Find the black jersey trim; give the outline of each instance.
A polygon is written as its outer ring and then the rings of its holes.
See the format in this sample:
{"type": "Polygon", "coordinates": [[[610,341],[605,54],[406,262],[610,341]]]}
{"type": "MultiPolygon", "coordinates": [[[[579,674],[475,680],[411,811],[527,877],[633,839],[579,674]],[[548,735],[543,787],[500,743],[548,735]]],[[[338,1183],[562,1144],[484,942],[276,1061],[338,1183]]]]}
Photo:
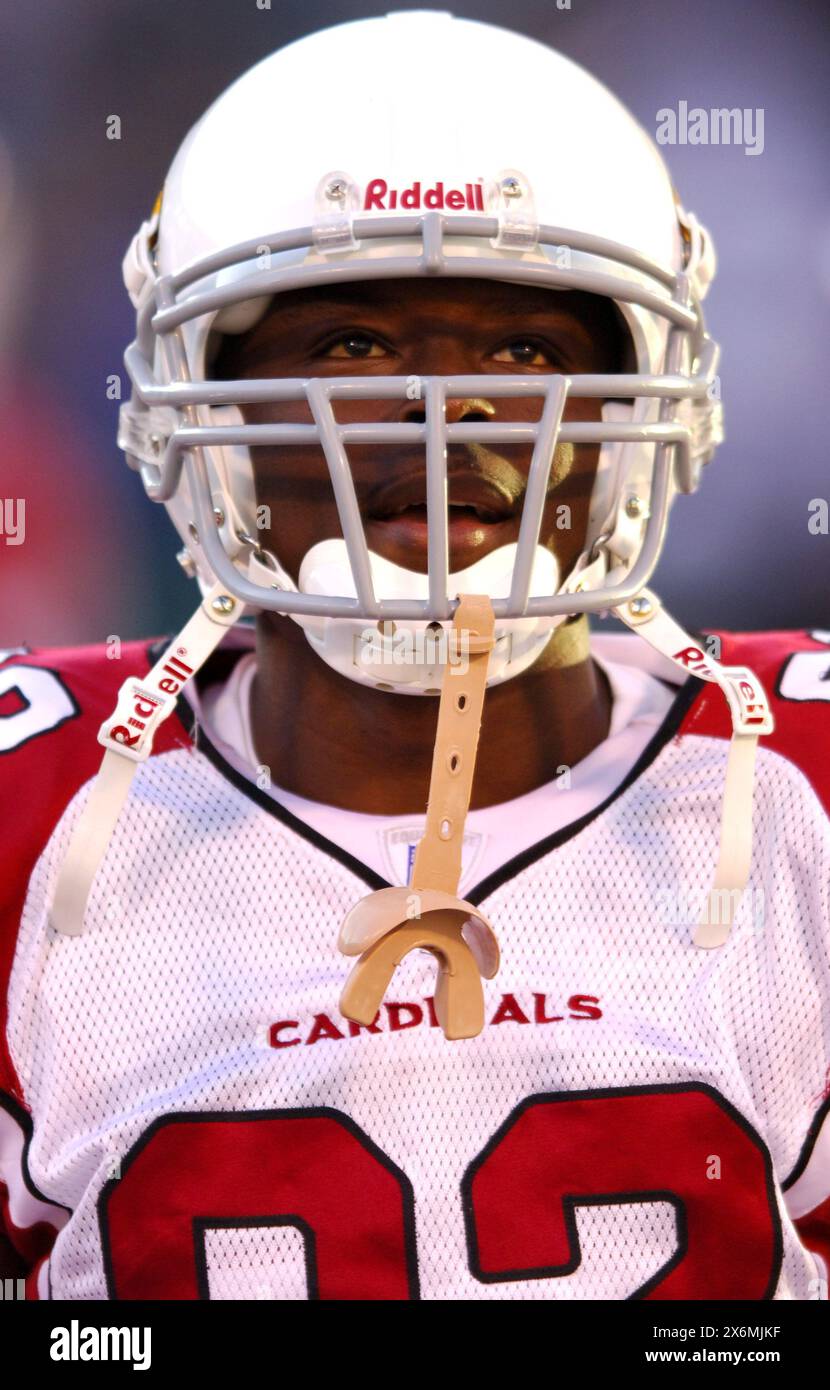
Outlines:
{"type": "Polygon", "coordinates": [[[792,1171],[781,1183],[782,1192],[788,1191],[805,1172],[812,1158],[821,1131],[830,1111],[830,1095],[826,1095],[813,1117],[807,1134],[792,1171]]]}
{"type": "MultiPolygon", "coordinates": [[[[392,886],[387,880],[302,820],[236,769],[211,742],[202,726],[196,720],[193,708],[186,696],[186,686],[177,699],[176,714],[193,742],[194,747],[206,757],[221,775],[242,793],[307,841],[339,862],[374,890],[392,886]]],[[[166,638],[148,648],[148,655],[153,665],[171,639],[166,638]]]]}
{"type": "MultiPolygon", "coordinates": [[[[29,1163],[29,1154],[34,1135],[34,1127],[32,1115],[9,1091],[0,1088],[0,1108],[4,1109],[23,1134],[23,1145],[21,1155],[20,1169],[26,1189],[30,1195],[40,1203],[51,1207],[69,1217],[73,1214],[73,1208],[49,1196],[39,1189],[31,1174],[29,1163]]],[[[24,1232],[31,1228],[21,1227],[24,1232]]],[[[57,1228],[56,1234],[62,1228],[57,1228]]]]}
{"type": "MultiPolygon", "coordinates": [[[[682,685],[659,727],[635,763],[614,791],[599,805],[580,818],[525,849],[483,880],[466,895],[466,900],[478,905],[496,889],[551,851],[577,835],[600,815],[644,773],[679,729],[686,715],[705,685],[701,679],[690,675],[682,685]]],[[[197,748],[232,785],[307,841],[339,862],[372,888],[378,889],[392,886],[389,881],[297,817],[230,764],[213,744],[195,718],[194,711],[187,698],[185,688],[177,699],[176,714],[197,748]]],[[[166,638],[148,647],[148,657],[154,662],[172,639],[166,638]]]]}
{"type": "Polygon", "coordinates": [[[679,729],[685,717],[704,685],[703,681],[691,675],[679,690],[663,721],[637,760],[620,783],[604,801],[581,817],[526,848],[488,876],[466,895],[466,900],[478,905],[495,890],[549,852],[576,836],[621,796],[648,768],[679,729]]]}

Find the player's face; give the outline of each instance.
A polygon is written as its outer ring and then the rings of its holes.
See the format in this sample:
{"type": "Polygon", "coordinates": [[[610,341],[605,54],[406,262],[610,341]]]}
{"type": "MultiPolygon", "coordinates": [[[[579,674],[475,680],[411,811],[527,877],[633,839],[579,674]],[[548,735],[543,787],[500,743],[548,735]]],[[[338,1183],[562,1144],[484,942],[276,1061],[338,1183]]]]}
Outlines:
{"type": "MultiPolygon", "coordinates": [[[[405,279],[296,291],[277,296],[265,318],[245,335],[226,336],[211,374],[218,378],[510,374],[523,376],[611,372],[623,369],[624,339],[613,305],[592,295],[483,281],[405,279]]],[[[523,496],[532,454],[532,444],[486,445],[473,443],[448,446],[450,570],[459,570],[518,537],[523,496]]],[[[348,455],[370,550],[421,574],[427,571],[425,460],[423,445],[349,445],[348,455]]],[[[275,552],[296,581],[302,556],[319,540],[342,535],[327,464],[320,447],[286,446],[253,448],[257,503],[268,507],[271,525],[261,531],[261,544],[275,552]]],[[[560,444],[555,452],[540,537],[566,571],[581,552],[600,446],[560,444]]],[[[447,401],[448,421],[537,421],[543,398],[488,398],[486,390],[476,399],[447,401]]],[[[334,406],[338,423],[424,421],[422,400],[339,400],[334,406]]],[[[312,423],[305,402],[252,404],[242,407],[247,423],[312,423]]],[[[571,398],[564,414],[569,421],[599,421],[602,401],[571,398]]]]}

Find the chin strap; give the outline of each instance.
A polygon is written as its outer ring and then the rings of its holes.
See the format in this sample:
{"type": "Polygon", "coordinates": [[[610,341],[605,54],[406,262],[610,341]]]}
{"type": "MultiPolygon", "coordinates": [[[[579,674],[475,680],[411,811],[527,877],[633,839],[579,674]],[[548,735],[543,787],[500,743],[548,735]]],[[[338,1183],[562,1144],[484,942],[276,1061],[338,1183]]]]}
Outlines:
{"type": "Polygon", "coordinates": [[[775,724],[764,690],[754,673],[746,667],[724,667],[699,648],[690,636],[666,613],[656,595],[645,589],[635,598],[611,612],[679,668],[720,687],[728,700],[733,730],[728,755],[721,820],[719,854],[713,884],[692,941],[697,946],[707,948],[720,946],[727,940],[737,908],[749,876],[752,845],[752,813],[755,760],[758,736],[772,733],[775,724]]]}
{"type": "Polygon", "coordinates": [[[102,723],[97,740],[107,750],[71,839],[69,849],[59,870],[49,923],[63,935],[82,935],[86,905],[94,878],[104,856],[138,765],[150,756],[157,727],[172,713],[183,685],[195,675],[245,608],[218,583],[211,589],[196,612],[145,678],[130,677],[121,685],[114,713],[102,723]]]}
{"type": "Polygon", "coordinates": [[[346,916],[339,938],[339,949],[346,955],[359,957],[347,980],[339,1004],[342,1015],[368,1027],[373,1022],[397,966],[410,951],[419,948],[432,952],[439,964],[434,1008],[446,1038],[457,1039],[478,1035],[484,1026],[484,1004],[481,977],[492,978],[499,968],[499,951],[493,928],[477,907],[457,897],[464,828],[470,800],[490,653],[494,644],[494,613],[488,596],[460,595],[451,630],[456,650],[469,657],[465,664],[446,661],[442,683],[424,837],[418,843],[410,885],[383,889],[362,898],[346,916]]]}

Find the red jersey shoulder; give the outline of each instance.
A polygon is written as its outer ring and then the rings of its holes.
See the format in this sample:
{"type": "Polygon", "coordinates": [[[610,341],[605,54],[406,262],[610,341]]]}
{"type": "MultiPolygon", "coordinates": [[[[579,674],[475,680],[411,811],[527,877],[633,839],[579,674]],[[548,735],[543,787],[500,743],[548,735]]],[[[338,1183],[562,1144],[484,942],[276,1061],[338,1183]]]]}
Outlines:
{"type": "MultiPolygon", "coordinates": [[[[98,728],[115,707],[119,688],[129,676],[143,676],[150,670],[152,641],[134,641],[115,644],[106,643],[70,648],[13,649],[0,651],[0,788],[7,793],[18,787],[17,803],[25,797],[26,804],[53,805],[57,797],[61,811],[81,785],[97,771],[103,751],[97,741],[98,728]]],[[[159,729],[154,751],[163,751],[189,740],[175,716],[159,729]]]]}
{"type": "MultiPolygon", "coordinates": [[[[115,707],[119,686],[131,675],[145,676],[150,668],[150,641],[121,642],[119,649],[108,643],[71,648],[12,649],[0,652],[0,797],[5,807],[14,807],[14,815],[6,818],[0,851],[0,868],[9,869],[8,854],[17,876],[21,857],[33,864],[66,806],[80,787],[96,773],[104,753],[96,738],[100,725],[115,707]]],[[[159,752],[191,742],[175,715],[159,729],[154,750],[159,752]]]]}
{"type": "MultiPolygon", "coordinates": [[[[0,650],[0,804],[15,811],[6,817],[0,844],[0,870],[14,869],[14,878],[19,876],[22,858],[32,866],[69,801],[99,768],[103,751],[96,738],[100,725],[115,707],[119,687],[131,675],[145,676],[150,668],[150,641],[122,642],[115,658],[113,643],[69,648],[14,649],[0,650]]],[[[191,742],[175,714],[158,731],[154,752],[191,742]]]]}
{"type": "MultiPolygon", "coordinates": [[[[830,815],[830,630],[741,632],[714,632],[707,635],[706,648],[723,666],[748,666],[760,680],[771,704],[776,727],[773,733],[760,740],[760,746],[773,749],[801,768],[830,815]]],[[[718,688],[707,683],[689,710],[680,731],[728,738],[732,732],[725,700],[718,688]]]]}
{"type": "MultiPolygon", "coordinates": [[[[71,798],[97,771],[104,753],[96,738],[100,725],[115,708],[118,689],[130,675],[145,676],[150,668],[149,641],[122,643],[115,659],[113,643],[72,648],[0,649],[0,804],[4,811],[0,841],[0,1087],[21,1098],[5,1048],[5,987],[14,952],[19,924],[31,872],[71,798]]],[[[153,752],[161,752],[179,745],[190,746],[190,739],[174,714],[159,728],[153,752]]]]}

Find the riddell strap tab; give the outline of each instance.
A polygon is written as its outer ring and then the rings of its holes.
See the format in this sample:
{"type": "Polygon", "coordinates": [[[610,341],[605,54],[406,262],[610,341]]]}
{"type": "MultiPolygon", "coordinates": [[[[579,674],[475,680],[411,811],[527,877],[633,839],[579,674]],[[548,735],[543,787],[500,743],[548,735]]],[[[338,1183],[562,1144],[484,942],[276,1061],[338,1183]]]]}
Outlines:
{"type": "Polygon", "coordinates": [[[105,747],[135,762],[144,761],[150,754],[157,726],[173,712],[182,687],[205,662],[223,636],[223,631],[237,621],[243,610],[239,601],[226,594],[223,586],[217,584],[145,678],[130,677],[119,690],[117,708],[99,729],[98,741],[105,747]]]}
{"type": "Polygon", "coordinates": [[[72,836],[67,854],[59,870],[49,923],[63,935],[81,935],[88,896],[128,793],[137,765],[149,757],[158,725],[172,713],[183,685],[198,671],[223,637],[225,630],[239,619],[245,607],[218,583],[145,678],[130,678],[121,686],[115,711],[102,725],[97,738],[107,751],[72,836]]]}
{"type": "Polygon", "coordinates": [[[645,641],[687,673],[719,685],[723,690],[729,704],[734,733],[759,735],[772,733],[774,727],[772,713],[763,688],[754,673],[745,667],[724,667],[697,645],[678,623],[666,613],[657,597],[647,589],[635,598],[612,612],[627,626],[638,633],[645,641]]]}
{"type": "Polygon", "coordinates": [[[485,691],[489,654],[494,644],[494,613],[488,597],[459,594],[459,603],[454,616],[454,635],[458,649],[467,656],[465,671],[448,661],[444,671],[432,765],[425,833],[417,846],[411,880],[412,889],[430,888],[456,895],[460,878],[463,832],[470,801],[485,691]]]}
{"type": "Polygon", "coordinates": [[[613,611],[619,619],[680,668],[700,678],[719,685],[728,701],[733,731],[728,757],[722,807],[718,863],[704,913],[693,938],[695,945],[707,948],[720,946],[727,940],[737,907],[748,880],[751,863],[754,770],[758,736],[771,733],[775,727],[772,713],[763,687],[752,671],[743,667],[723,667],[695,644],[686,632],[663,610],[658,598],[646,589],[638,596],[613,611]]]}

